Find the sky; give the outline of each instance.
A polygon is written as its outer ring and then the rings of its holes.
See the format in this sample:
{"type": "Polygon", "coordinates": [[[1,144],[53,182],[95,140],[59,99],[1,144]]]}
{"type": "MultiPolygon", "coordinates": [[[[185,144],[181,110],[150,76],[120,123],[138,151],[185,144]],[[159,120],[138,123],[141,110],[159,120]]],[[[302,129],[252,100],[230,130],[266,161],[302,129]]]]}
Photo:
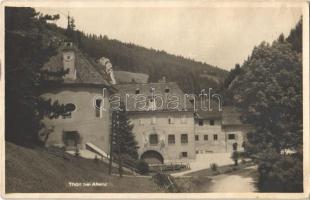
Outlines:
{"type": "Polygon", "coordinates": [[[172,54],[179,55],[216,66],[228,70],[234,67],[236,63],[242,64],[251,52],[255,45],[259,45],[263,41],[271,42],[276,39],[282,32],[286,37],[299,19],[302,12],[300,8],[276,7],[263,8],[255,7],[250,8],[238,7],[229,8],[201,7],[119,7],[102,7],[100,8],[36,8],[36,10],[46,14],[60,14],[60,19],[57,23],[59,26],[66,27],[67,22],[66,15],[69,13],[75,20],[76,27],[86,33],[90,33],[106,35],[111,39],[115,39],[125,42],[132,43],[146,47],[165,51],[172,54]]]}

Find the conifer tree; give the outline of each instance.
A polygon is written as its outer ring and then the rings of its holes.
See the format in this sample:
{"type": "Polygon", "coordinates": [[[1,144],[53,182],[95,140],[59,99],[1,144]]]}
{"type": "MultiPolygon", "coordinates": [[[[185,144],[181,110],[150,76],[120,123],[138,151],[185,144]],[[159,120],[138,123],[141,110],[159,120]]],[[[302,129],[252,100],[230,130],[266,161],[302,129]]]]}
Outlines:
{"type": "Polygon", "coordinates": [[[123,104],[121,104],[121,110],[119,111],[113,111],[118,113],[118,121],[115,122],[114,127],[114,133],[113,140],[115,145],[113,147],[113,153],[123,155],[123,157],[126,155],[130,156],[133,159],[138,159],[138,155],[137,151],[138,147],[137,144],[138,144],[135,139],[134,133],[132,132],[133,126],[129,120],[128,116],[123,104]]]}
{"type": "Polygon", "coordinates": [[[6,82],[5,93],[6,91],[5,112],[5,139],[18,144],[27,145],[41,144],[37,133],[42,127],[40,121],[44,115],[57,116],[65,109],[56,102],[47,101],[40,98],[40,91],[43,83],[41,69],[43,65],[50,57],[56,53],[56,44],[51,41],[47,42],[49,37],[45,35],[48,25],[46,20],[57,20],[60,16],[43,15],[37,12],[32,8],[21,8],[5,7],[5,32],[6,36],[5,41],[5,74],[6,82]]]}

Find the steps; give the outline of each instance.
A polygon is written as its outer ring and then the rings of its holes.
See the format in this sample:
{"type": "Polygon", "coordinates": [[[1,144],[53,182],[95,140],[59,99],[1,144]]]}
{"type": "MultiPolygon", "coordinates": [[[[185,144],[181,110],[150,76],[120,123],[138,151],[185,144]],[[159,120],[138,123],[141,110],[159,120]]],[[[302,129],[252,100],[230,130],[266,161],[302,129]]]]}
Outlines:
{"type": "MultiPolygon", "coordinates": [[[[80,149],[79,152],[79,156],[83,157],[84,158],[89,159],[102,158],[102,160],[105,159],[107,160],[108,158],[108,154],[95,145],[89,142],[85,144],[86,149],[80,149]]],[[[75,155],[76,151],[74,150],[67,150],[66,152],[70,154],[75,155]]]]}
{"type": "Polygon", "coordinates": [[[91,143],[87,142],[85,145],[87,150],[88,150],[97,154],[98,154],[103,157],[108,158],[108,154],[101,149],[95,145],[91,143]]]}

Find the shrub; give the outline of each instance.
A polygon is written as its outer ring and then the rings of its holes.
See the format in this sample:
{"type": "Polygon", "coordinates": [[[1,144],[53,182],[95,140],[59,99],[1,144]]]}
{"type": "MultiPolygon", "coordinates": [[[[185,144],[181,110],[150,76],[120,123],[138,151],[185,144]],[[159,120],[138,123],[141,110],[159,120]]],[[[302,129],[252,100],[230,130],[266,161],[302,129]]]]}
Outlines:
{"type": "Polygon", "coordinates": [[[210,167],[214,172],[217,172],[218,170],[218,165],[216,163],[212,163],[211,162],[210,167]]]}
{"type": "Polygon", "coordinates": [[[231,168],[229,168],[225,170],[224,173],[229,173],[233,172],[233,169],[231,168]]]}
{"type": "Polygon", "coordinates": [[[137,164],[136,168],[138,171],[139,172],[142,174],[147,174],[149,171],[149,167],[148,163],[143,160],[139,160],[137,164]]]}
{"type": "Polygon", "coordinates": [[[154,181],[159,187],[164,188],[169,192],[180,192],[180,188],[177,185],[175,181],[174,177],[170,176],[172,175],[160,173],[157,173],[152,177],[154,181]]]}

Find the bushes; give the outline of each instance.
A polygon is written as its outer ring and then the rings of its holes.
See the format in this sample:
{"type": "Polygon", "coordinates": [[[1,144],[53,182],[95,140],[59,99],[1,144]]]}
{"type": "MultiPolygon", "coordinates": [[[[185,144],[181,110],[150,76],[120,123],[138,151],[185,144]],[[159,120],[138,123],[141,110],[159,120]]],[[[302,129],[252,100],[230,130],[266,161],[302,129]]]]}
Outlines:
{"type": "Polygon", "coordinates": [[[157,173],[152,177],[154,181],[159,187],[164,188],[169,192],[180,192],[180,190],[177,185],[174,178],[170,175],[169,174],[157,173]]]}
{"type": "Polygon", "coordinates": [[[147,174],[149,171],[149,167],[148,163],[147,163],[143,160],[139,160],[137,164],[136,168],[138,171],[139,172],[142,174],[147,174]]]}
{"type": "Polygon", "coordinates": [[[217,175],[221,173],[220,172],[218,168],[220,167],[215,163],[211,163],[210,166],[211,170],[213,171],[213,175],[217,175]]]}
{"type": "Polygon", "coordinates": [[[218,171],[218,165],[216,163],[212,163],[211,162],[210,167],[214,172],[218,171]]]}
{"type": "Polygon", "coordinates": [[[258,187],[260,191],[269,192],[303,192],[303,173],[302,160],[302,156],[294,155],[286,155],[285,157],[282,155],[272,154],[274,155],[266,155],[265,160],[260,162],[258,168],[259,176],[258,183],[258,187]]]}

